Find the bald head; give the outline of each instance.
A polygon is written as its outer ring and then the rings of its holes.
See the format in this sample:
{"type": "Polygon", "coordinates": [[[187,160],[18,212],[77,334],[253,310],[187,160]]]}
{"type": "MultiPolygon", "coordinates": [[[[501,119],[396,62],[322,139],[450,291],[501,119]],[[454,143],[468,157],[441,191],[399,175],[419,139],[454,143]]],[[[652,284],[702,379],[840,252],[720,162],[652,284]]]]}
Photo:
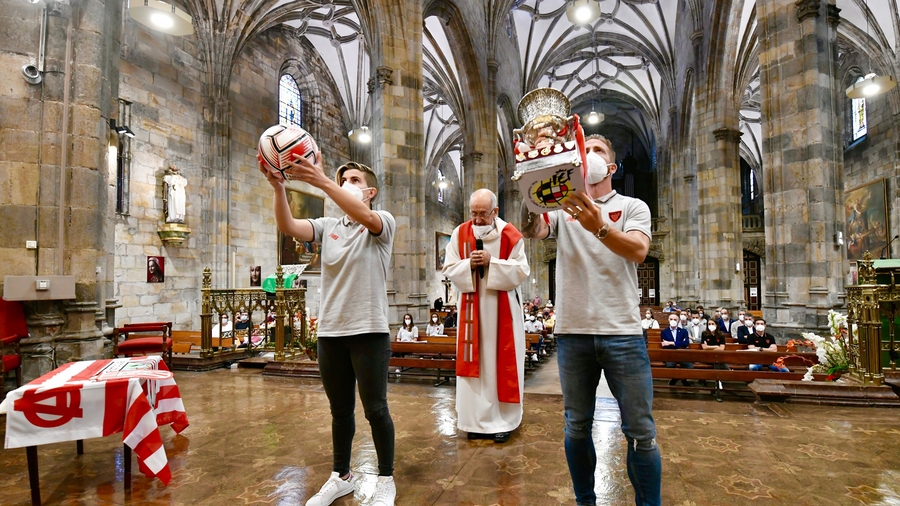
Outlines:
{"type": "Polygon", "coordinates": [[[488,189],[479,189],[472,193],[469,204],[470,210],[474,225],[482,226],[493,224],[494,219],[498,206],[497,196],[493,192],[488,189]]]}

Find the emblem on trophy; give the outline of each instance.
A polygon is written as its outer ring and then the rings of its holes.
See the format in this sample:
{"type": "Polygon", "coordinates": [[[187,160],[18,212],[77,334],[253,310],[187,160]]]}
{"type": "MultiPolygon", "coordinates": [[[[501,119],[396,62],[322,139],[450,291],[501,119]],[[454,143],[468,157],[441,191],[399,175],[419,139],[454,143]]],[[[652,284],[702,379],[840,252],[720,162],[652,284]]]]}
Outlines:
{"type": "Polygon", "coordinates": [[[543,213],[562,207],[561,202],[572,192],[585,190],[584,173],[586,165],[583,130],[579,123],[577,115],[570,115],[570,102],[563,93],[553,88],[540,88],[527,93],[518,104],[518,115],[524,126],[520,129],[514,129],[516,170],[512,180],[518,182],[520,192],[524,195],[526,204],[532,212],[543,213]]]}

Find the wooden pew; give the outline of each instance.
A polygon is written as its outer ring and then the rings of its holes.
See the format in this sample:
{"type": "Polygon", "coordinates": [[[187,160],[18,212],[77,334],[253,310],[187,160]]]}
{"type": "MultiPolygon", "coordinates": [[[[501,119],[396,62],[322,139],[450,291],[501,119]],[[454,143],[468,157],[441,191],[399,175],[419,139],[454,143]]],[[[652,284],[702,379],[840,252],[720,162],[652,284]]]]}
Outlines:
{"type": "MultiPolygon", "coordinates": [[[[190,330],[172,330],[173,346],[173,352],[180,353],[190,352],[193,347],[201,348],[201,332],[190,330]],[[182,350],[186,349],[188,351],[175,351],[177,347],[182,350]]],[[[234,339],[230,337],[224,338],[220,338],[212,337],[212,344],[213,348],[233,348],[234,339]]]]}
{"type": "MultiPolygon", "coordinates": [[[[817,363],[816,353],[793,353],[787,356],[785,352],[720,351],[692,349],[673,350],[647,346],[653,378],[658,379],[697,380],[713,380],[713,387],[677,387],[707,390],[712,390],[717,400],[721,402],[718,381],[727,381],[749,383],[756,379],[801,380],[806,372],[806,364],[803,359],[817,363]],[[799,372],[751,371],[746,368],[751,364],[759,364],[768,365],[773,363],[780,357],[785,357],[785,365],[794,365],[799,372]],[[676,368],[665,368],[664,362],[687,362],[706,365],[692,369],[676,368]],[[712,369],[711,364],[726,364],[734,368],[730,370],[712,369]]],[[[824,380],[825,375],[816,375],[816,379],[824,380]]],[[[654,385],[654,388],[661,388],[661,385],[654,385]]]]}
{"type": "Polygon", "coordinates": [[[392,353],[399,356],[392,356],[389,363],[393,367],[400,367],[402,372],[411,369],[436,369],[437,373],[435,387],[445,383],[451,378],[455,378],[456,362],[456,344],[413,342],[391,342],[392,353]]]}
{"type": "Polygon", "coordinates": [[[456,337],[442,336],[420,336],[418,343],[424,343],[447,344],[456,344],[456,337]]]}

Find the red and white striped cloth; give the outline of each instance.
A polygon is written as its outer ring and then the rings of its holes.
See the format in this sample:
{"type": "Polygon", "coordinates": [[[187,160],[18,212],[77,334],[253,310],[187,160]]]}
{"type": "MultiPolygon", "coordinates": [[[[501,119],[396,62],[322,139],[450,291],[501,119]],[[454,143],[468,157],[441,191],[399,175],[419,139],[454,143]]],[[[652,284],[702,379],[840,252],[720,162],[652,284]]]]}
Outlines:
{"type": "Polygon", "coordinates": [[[169,371],[160,357],[136,357],[106,360],[71,362],[9,393],[3,404],[6,408],[7,416],[5,448],[15,448],[106,436],[123,431],[123,442],[136,453],[140,470],[148,477],[158,477],[166,486],[170,481],[171,475],[158,427],[169,423],[178,434],[189,425],[182,400],[174,378],[158,379],[131,378],[102,381],[91,380],[107,366],[121,365],[121,361],[151,361],[154,370],[169,371]]]}

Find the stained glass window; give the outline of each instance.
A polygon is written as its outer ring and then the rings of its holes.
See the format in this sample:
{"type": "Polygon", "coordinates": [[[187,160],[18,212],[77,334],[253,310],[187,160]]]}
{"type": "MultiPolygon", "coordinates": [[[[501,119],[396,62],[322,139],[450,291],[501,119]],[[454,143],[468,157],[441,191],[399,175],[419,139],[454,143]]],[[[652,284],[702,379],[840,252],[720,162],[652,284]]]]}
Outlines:
{"type": "MultiPolygon", "coordinates": [[[[867,131],[867,119],[866,100],[862,98],[860,99],[851,99],[851,105],[852,123],[853,129],[852,140],[854,141],[866,135],[867,131]]],[[[862,81],[864,77],[858,77],[857,82],[862,81]]]]}
{"type": "Polygon", "coordinates": [[[283,125],[291,125],[302,126],[302,101],[299,88],[292,76],[285,74],[280,78],[279,89],[279,123],[283,125]]]}

